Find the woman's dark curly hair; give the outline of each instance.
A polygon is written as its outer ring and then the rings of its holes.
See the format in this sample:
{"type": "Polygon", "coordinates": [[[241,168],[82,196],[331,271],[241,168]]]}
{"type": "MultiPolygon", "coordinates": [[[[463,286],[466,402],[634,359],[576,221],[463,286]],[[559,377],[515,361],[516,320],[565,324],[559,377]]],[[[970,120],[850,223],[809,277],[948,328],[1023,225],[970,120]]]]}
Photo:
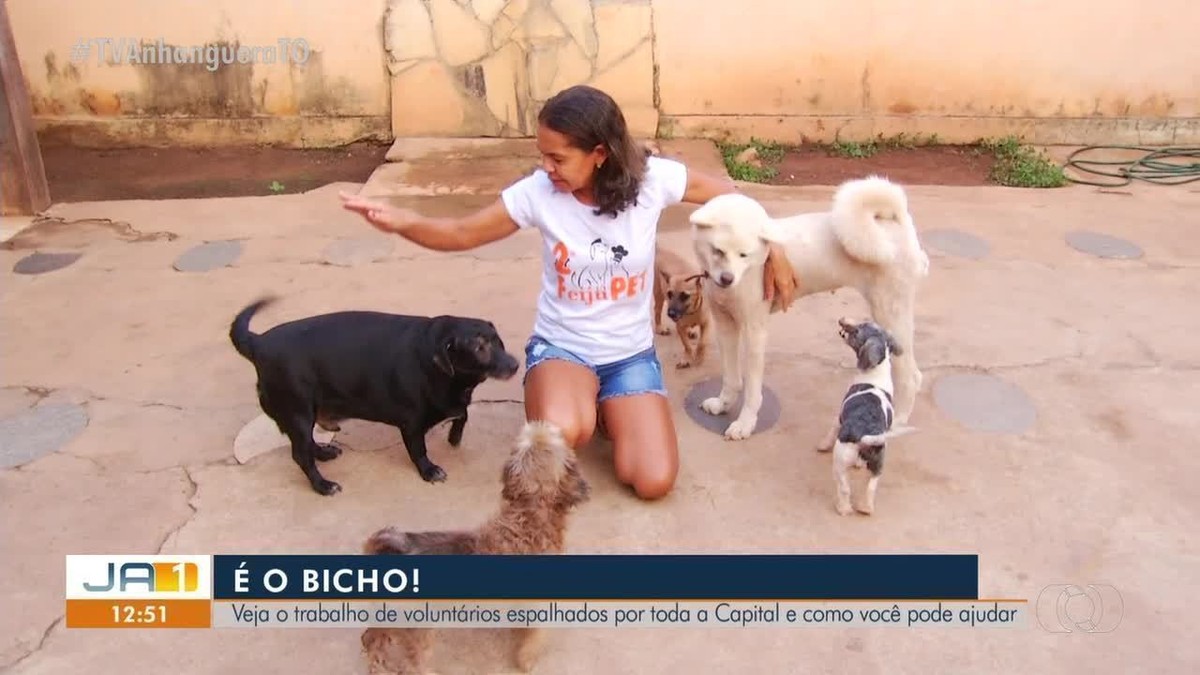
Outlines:
{"type": "Polygon", "coordinates": [[[647,151],[634,141],[629,132],[621,109],[609,95],[597,89],[584,85],[578,85],[562,90],[547,101],[537,116],[539,123],[567,137],[573,146],[585,152],[591,152],[598,144],[606,148],[607,158],[594,175],[594,197],[597,204],[596,215],[609,214],[614,217],[621,211],[635,203],[646,168],[647,151]]]}

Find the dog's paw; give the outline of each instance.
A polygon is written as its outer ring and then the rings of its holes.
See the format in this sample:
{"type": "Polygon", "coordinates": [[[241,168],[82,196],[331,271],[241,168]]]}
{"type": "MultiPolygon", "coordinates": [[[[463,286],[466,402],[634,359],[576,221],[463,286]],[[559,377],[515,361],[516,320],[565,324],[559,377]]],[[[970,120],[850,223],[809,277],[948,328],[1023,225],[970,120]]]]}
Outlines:
{"type": "Polygon", "coordinates": [[[420,472],[421,477],[427,482],[438,483],[445,481],[447,477],[446,472],[439,466],[430,462],[427,466],[421,467],[420,472]]]}
{"type": "Polygon", "coordinates": [[[855,507],[855,511],[861,514],[869,516],[873,514],[874,510],[874,506],[869,504],[863,504],[855,507]]]}
{"type": "Polygon", "coordinates": [[[838,514],[842,516],[845,516],[851,513],[852,509],[848,502],[839,502],[835,504],[835,509],[838,514]]]}
{"type": "Polygon", "coordinates": [[[739,418],[729,425],[726,429],[724,433],[725,438],[729,440],[742,440],[748,438],[752,435],[757,424],[757,418],[747,419],[739,418]]]}
{"type": "Polygon", "coordinates": [[[823,441],[815,445],[815,450],[820,453],[828,453],[832,451],[834,444],[823,441]]]}
{"type": "Polygon", "coordinates": [[[703,411],[712,415],[719,415],[725,412],[726,406],[723,400],[719,397],[711,397],[703,401],[700,406],[703,411]]]}
{"type": "Polygon", "coordinates": [[[341,492],[342,488],[340,484],[322,478],[321,480],[313,484],[313,489],[320,494],[324,496],[331,496],[341,492]]]}
{"type": "Polygon", "coordinates": [[[341,448],[331,444],[318,444],[317,448],[314,452],[314,457],[319,461],[329,461],[338,457],[343,453],[341,448]]]}

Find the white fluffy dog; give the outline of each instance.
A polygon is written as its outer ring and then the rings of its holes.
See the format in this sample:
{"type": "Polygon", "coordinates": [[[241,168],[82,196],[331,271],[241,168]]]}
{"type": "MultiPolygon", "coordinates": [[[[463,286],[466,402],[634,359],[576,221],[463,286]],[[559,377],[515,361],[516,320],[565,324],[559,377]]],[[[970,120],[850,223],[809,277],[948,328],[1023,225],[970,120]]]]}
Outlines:
{"type": "Polygon", "coordinates": [[[893,363],[896,386],[896,421],[903,425],[910,415],[923,379],[914,356],[914,308],[917,285],[929,272],[929,260],[917,237],[903,188],[883,178],[874,176],[843,183],[837,190],[830,210],[773,219],[755,199],[734,192],[713,198],[690,215],[695,252],[702,268],[712,283],[703,285],[713,314],[722,367],[722,388],[719,395],[702,401],[702,409],[715,416],[728,411],[743,391],[743,364],[739,354],[744,345],[745,398],[739,415],[725,430],[725,438],[736,440],[750,437],[756,426],[761,402],[768,319],[773,308],[762,296],[764,266],[770,241],[782,244],[799,280],[798,294],[804,295],[846,287],[856,288],[868,302],[872,318],[894,336],[902,350],[893,363]]]}

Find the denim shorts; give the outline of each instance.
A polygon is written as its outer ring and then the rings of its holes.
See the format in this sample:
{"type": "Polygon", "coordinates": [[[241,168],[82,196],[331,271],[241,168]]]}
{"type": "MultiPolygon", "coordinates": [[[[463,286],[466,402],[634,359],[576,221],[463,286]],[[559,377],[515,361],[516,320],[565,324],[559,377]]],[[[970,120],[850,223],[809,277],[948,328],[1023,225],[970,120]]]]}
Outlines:
{"type": "Polygon", "coordinates": [[[526,359],[525,378],[536,365],[548,359],[559,359],[587,367],[596,375],[600,385],[597,402],[619,396],[652,393],[667,396],[660,362],[653,346],[643,351],[616,362],[598,366],[592,364],[571,352],[556,346],[534,334],[527,342],[525,348],[526,359]]]}

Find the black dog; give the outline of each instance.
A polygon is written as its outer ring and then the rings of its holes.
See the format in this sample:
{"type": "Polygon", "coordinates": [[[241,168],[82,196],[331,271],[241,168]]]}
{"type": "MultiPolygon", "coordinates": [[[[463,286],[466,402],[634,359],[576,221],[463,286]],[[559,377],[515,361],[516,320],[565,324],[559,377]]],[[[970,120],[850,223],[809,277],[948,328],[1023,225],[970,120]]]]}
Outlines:
{"type": "Polygon", "coordinates": [[[340,448],[316,444],[312,435],[314,423],[334,429],[340,419],[361,419],[397,426],[410,457],[425,482],[445,481],[445,471],[428,459],[425,436],[435,425],[452,418],[448,441],[453,446],[460,444],[474,388],[488,378],[509,379],[520,369],[517,359],[508,353],[492,322],[455,316],[424,317],[365,311],[336,312],[284,323],[258,336],[248,329],[252,316],[275,299],[266,297],[244,308],[233,320],[229,336],[236,350],[255,366],[260,407],[291,440],[293,458],[318,493],[329,496],[341,490],[341,485],[325,479],[316,468],[316,460],[329,461],[340,455],[340,448]]]}

